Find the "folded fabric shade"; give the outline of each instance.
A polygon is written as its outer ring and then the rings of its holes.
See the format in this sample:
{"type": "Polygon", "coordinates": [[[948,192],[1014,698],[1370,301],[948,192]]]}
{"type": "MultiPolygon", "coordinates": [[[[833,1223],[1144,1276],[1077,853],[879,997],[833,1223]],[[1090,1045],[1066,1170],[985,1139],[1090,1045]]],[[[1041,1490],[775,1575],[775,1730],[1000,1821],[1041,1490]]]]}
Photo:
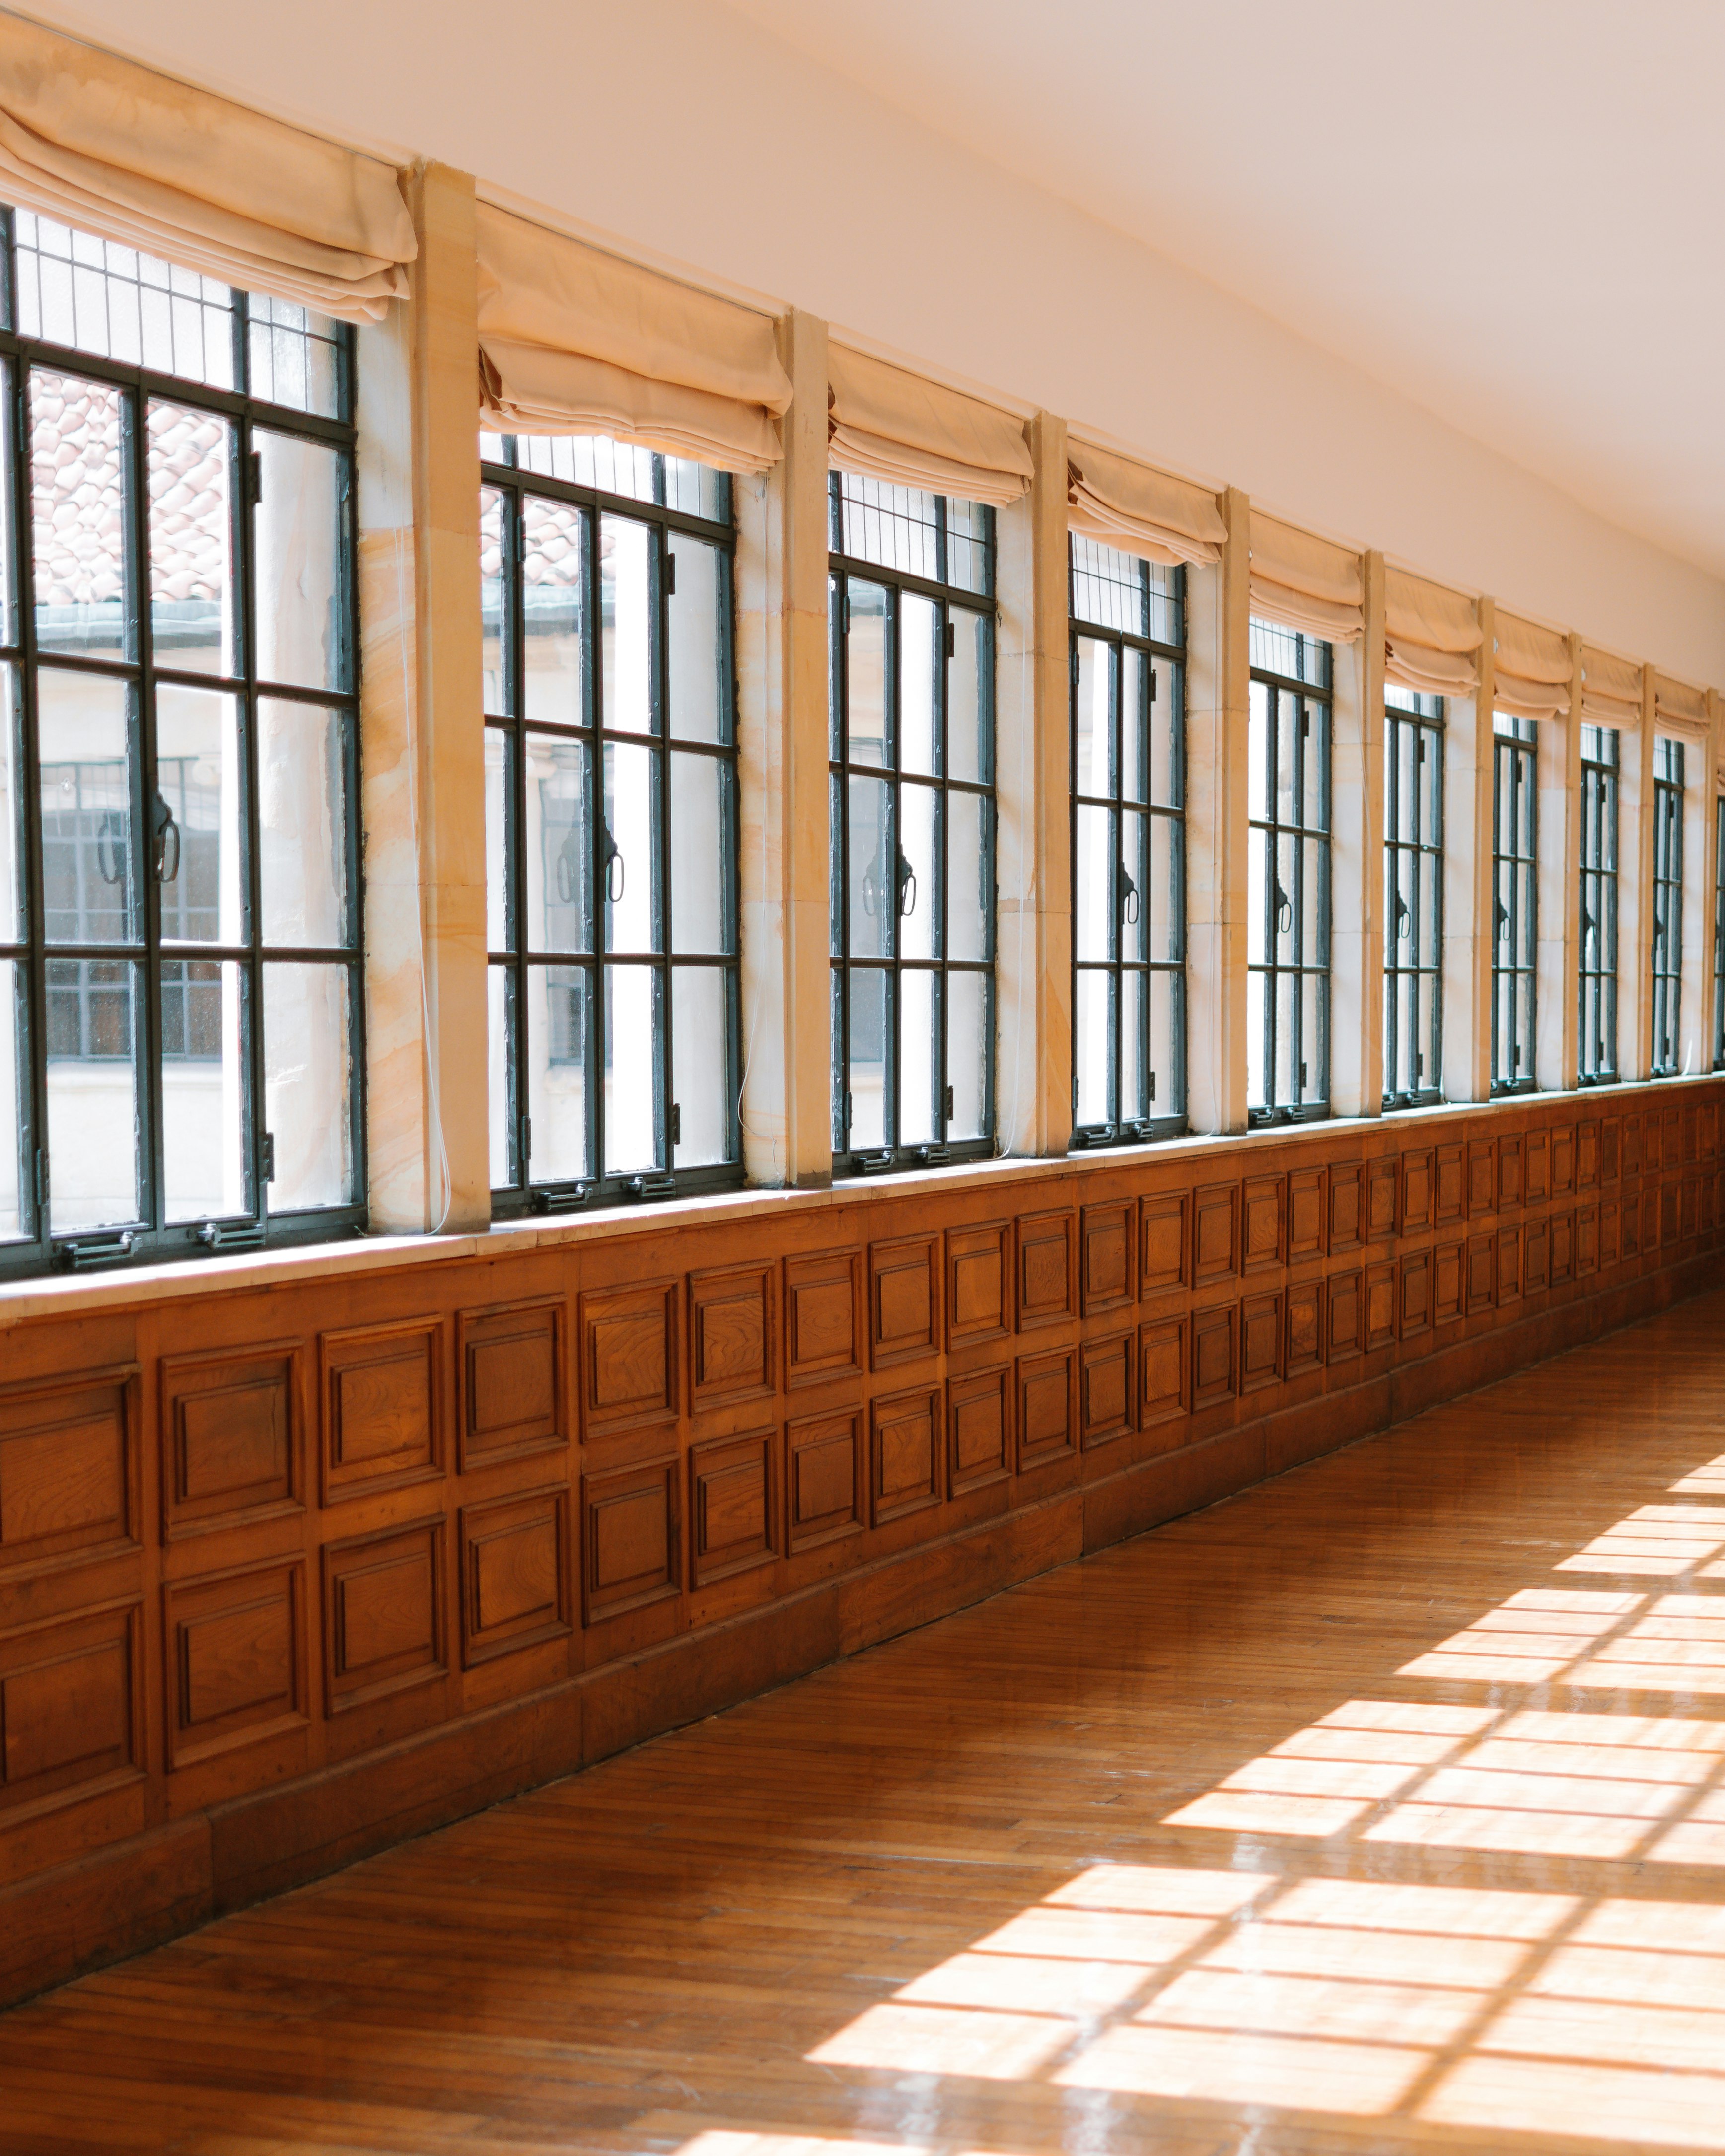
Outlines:
{"type": "Polygon", "coordinates": [[[1470,696],[1478,686],[1477,654],[1482,639],[1475,603],[1463,595],[1393,567],[1386,570],[1386,672],[1388,680],[1423,693],[1441,696],[1470,696]]]}
{"type": "Polygon", "coordinates": [[[836,343],[829,351],[829,458],[834,468],[886,482],[1003,507],[1023,497],[1029,487],[1033,465],[1021,421],[999,408],[836,343]]]}
{"type": "Polygon", "coordinates": [[[1164,564],[1212,565],[1219,562],[1228,531],[1213,494],[1196,485],[1080,442],[1070,445],[1068,471],[1068,528],[1122,551],[1164,564]]]}
{"type": "Polygon", "coordinates": [[[1496,614],[1496,652],[1493,694],[1495,708],[1512,715],[1538,720],[1568,716],[1570,706],[1571,662],[1568,639],[1558,633],[1501,610],[1496,614]]]}
{"type": "Polygon", "coordinates": [[[1363,630],[1363,586],[1359,555],[1255,511],[1250,519],[1250,603],[1253,614],[1332,642],[1358,641],[1363,630]]]}

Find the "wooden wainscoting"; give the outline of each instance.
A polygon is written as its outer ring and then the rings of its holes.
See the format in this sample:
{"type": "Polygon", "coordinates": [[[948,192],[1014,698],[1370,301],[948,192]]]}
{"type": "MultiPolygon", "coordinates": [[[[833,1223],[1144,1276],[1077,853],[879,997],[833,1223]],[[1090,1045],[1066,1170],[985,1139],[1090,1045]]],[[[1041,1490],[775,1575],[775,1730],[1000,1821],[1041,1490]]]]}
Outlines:
{"type": "Polygon", "coordinates": [[[218,1270],[171,1294],[9,1328],[0,1393],[0,1997],[12,1998],[635,1742],[1235,1490],[1709,1283],[1725,1214],[1719,1085],[1710,1080],[1584,1100],[1576,1096],[789,1199],[741,1216],[631,1219],[624,1232],[500,1240],[497,1251],[224,1289],[218,1270]]]}

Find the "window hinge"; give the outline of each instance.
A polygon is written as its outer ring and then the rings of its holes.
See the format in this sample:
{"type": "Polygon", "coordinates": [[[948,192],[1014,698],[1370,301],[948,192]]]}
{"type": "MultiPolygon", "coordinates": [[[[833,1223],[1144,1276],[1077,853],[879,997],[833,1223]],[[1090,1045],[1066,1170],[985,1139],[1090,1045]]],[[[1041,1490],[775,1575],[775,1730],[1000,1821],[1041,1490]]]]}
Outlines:
{"type": "Polygon", "coordinates": [[[664,588],[666,596],[675,596],[676,589],[676,557],[675,552],[667,547],[665,553],[664,588]]]}
{"type": "Polygon", "coordinates": [[[1299,1083],[1303,1095],[1307,1084],[1307,1065],[1303,1060],[1300,1065],[1299,1083]]]}
{"type": "Polygon", "coordinates": [[[276,1172],[275,1141],[273,1133],[266,1132],[260,1135],[259,1157],[259,1171],[260,1181],[266,1184],[274,1182],[276,1172]]]}
{"type": "Polygon", "coordinates": [[[851,1127],[852,1118],[852,1093],[848,1090],[844,1092],[842,1101],[842,1129],[847,1135],[851,1127]]]}
{"type": "Polygon", "coordinates": [[[1158,678],[1157,668],[1153,664],[1148,670],[1148,701],[1153,704],[1157,700],[1158,687],[1158,678]]]}
{"type": "Polygon", "coordinates": [[[547,1214],[574,1210],[584,1205],[591,1188],[591,1183],[585,1179],[542,1185],[530,1191],[530,1204],[535,1213],[547,1214]]]}
{"type": "Polygon", "coordinates": [[[944,1119],[949,1125],[954,1116],[954,1088],[951,1084],[945,1088],[944,1097],[944,1119]]]}
{"type": "Polygon", "coordinates": [[[1077,1116],[1079,1107],[1079,1095],[1080,1090],[1078,1079],[1075,1075],[1071,1089],[1071,1110],[1074,1119],[1077,1116]]]}
{"type": "Polygon", "coordinates": [[[1069,670],[1070,685],[1076,690],[1079,685],[1081,677],[1081,669],[1079,649],[1075,642],[1070,652],[1069,670]]]}
{"type": "Polygon", "coordinates": [[[1148,1100],[1153,1102],[1157,1099],[1157,1084],[1155,1073],[1152,1071],[1148,1075],[1148,1100]]]}
{"type": "Polygon", "coordinates": [[[523,1116],[521,1124],[521,1151],[523,1162],[530,1161],[531,1154],[532,1127],[531,1117],[523,1116]]]}
{"type": "Polygon", "coordinates": [[[674,1146],[681,1143],[680,1106],[677,1102],[670,1105],[669,1122],[670,1141],[674,1146]]]}
{"type": "Polygon", "coordinates": [[[248,502],[255,507],[262,501],[262,452],[254,449],[246,459],[246,493],[248,502]]]}
{"type": "Polygon", "coordinates": [[[945,625],[945,655],[949,660],[956,658],[956,626],[949,618],[945,625]]]}
{"type": "Polygon", "coordinates": [[[639,1174],[627,1179],[623,1187],[630,1197],[642,1200],[669,1199],[675,1196],[676,1188],[675,1176],[668,1173],[639,1174]]]}
{"type": "Polygon", "coordinates": [[[518,564],[525,562],[526,550],[524,518],[518,506],[512,521],[514,558],[518,564]]]}
{"type": "Polygon", "coordinates": [[[851,627],[851,602],[848,588],[844,595],[842,613],[843,625],[845,631],[848,634],[851,627]]]}
{"type": "Polygon", "coordinates": [[[34,1155],[34,1194],[35,1204],[39,1212],[46,1208],[49,1186],[49,1168],[47,1155],[43,1148],[38,1147],[34,1155]]]}

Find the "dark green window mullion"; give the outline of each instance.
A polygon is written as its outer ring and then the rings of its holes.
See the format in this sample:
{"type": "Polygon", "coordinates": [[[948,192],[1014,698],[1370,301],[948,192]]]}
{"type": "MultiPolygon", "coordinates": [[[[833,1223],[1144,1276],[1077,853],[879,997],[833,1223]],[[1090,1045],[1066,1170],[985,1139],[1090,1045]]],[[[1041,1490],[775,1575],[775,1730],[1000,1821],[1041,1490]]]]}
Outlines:
{"type": "Polygon", "coordinates": [[[526,796],[525,710],[525,518],[522,491],[518,483],[501,490],[502,510],[501,537],[506,606],[499,634],[505,675],[501,701],[510,722],[506,734],[506,804],[504,823],[505,937],[509,954],[509,993],[505,1029],[514,1142],[514,1188],[523,1193],[531,1188],[531,1136],[526,1033],[530,1008],[525,872],[526,796]]]}
{"type": "Polygon", "coordinates": [[[588,1018],[584,1050],[588,1169],[595,1183],[607,1174],[604,1086],[609,1033],[606,1009],[608,870],[604,839],[608,829],[604,793],[603,623],[602,565],[599,557],[600,513],[595,506],[583,506],[578,511],[582,521],[586,609],[589,628],[583,650],[585,716],[590,758],[588,773],[590,884],[588,1018]]]}
{"type": "MultiPolygon", "coordinates": [[[[239,822],[243,899],[242,937],[246,952],[239,970],[247,987],[242,1003],[244,1049],[242,1065],[247,1092],[243,1120],[244,1190],[252,1219],[262,1220],[269,1211],[264,1045],[263,1036],[263,921],[260,846],[253,840],[262,823],[255,812],[260,799],[256,719],[258,702],[254,522],[256,510],[249,477],[254,470],[251,418],[242,416],[234,429],[234,467],[229,476],[234,568],[234,631],[244,687],[239,698],[242,804],[239,822]]],[[[234,333],[237,348],[235,379],[249,393],[249,305],[236,294],[234,333]]],[[[357,806],[359,800],[352,739],[357,721],[347,717],[343,731],[344,797],[357,806]]],[[[363,1120],[359,1093],[362,1056],[356,1044],[350,1074],[350,1118],[356,1147],[363,1120]]],[[[357,1026],[363,998],[350,964],[350,1024],[357,1026]]],[[[350,865],[347,880],[349,910],[358,906],[357,875],[350,865]]],[[[355,921],[343,919],[344,938],[352,944],[355,921]]],[[[350,815],[348,842],[351,854],[355,815],[350,815]]],[[[357,670],[351,665],[347,679],[352,683],[357,670]]],[[[349,544],[357,544],[350,516],[349,544]]]]}
{"type": "MultiPolygon", "coordinates": [[[[51,1252],[46,1072],[47,1017],[44,847],[39,808],[41,792],[33,573],[33,504],[28,484],[27,365],[15,355],[7,363],[13,454],[4,482],[12,490],[13,605],[16,635],[15,683],[21,756],[18,805],[23,855],[23,918],[25,1040],[19,1091],[27,1127],[20,1158],[21,1195],[33,1229],[35,1256],[44,1263],[51,1252]]],[[[15,319],[10,299],[15,289],[10,211],[4,215],[4,263],[8,323],[15,319]]]]}
{"type": "MultiPolygon", "coordinates": [[[[657,781],[655,803],[660,869],[654,890],[655,940],[658,953],[660,1012],[655,1041],[655,1165],[667,1173],[675,1168],[674,1122],[678,1106],[672,1098],[675,1071],[672,936],[675,865],[672,852],[670,733],[668,536],[662,524],[656,524],[649,555],[654,586],[651,610],[653,649],[649,654],[649,708],[655,735],[657,781]]],[[[666,490],[662,458],[654,465],[655,498],[662,506],[666,490]]]]}

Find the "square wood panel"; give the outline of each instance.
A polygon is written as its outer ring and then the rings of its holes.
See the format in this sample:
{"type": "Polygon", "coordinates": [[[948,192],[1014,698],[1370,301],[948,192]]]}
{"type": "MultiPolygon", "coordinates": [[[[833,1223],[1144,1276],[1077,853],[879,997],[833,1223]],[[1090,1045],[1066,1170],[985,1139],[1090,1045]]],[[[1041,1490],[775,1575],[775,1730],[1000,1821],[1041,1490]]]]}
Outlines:
{"type": "Polygon", "coordinates": [[[1238,1274],[1240,1260],[1240,1187],[1237,1181],[1201,1187],[1193,1195],[1193,1253],[1191,1280],[1200,1287],[1238,1274]]]}
{"type": "Polygon", "coordinates": [[[1600,1265],[1616,1264],[1622,1255],[1620,1237],[1621,1209],[1620,1201],[1615,1199],[1602,1199],[1599,1208],[1599,1250],[1600,1265]]]}
{"type": "Polygon", "coordinates": [[[1597,1204],[1579,1207],[1575,1217],[1574,1269],[1577,1276],[1588,1276],[1598,1270],[1599,1260],[1599,1208],[1597,1204]]]}
{"type": "Polygon", "coordinates": [[[1291,1378],[1322,1366],[1323,1357],[1323,1282],[1316,1278],[1289,1285],[1286,1291],[1286,1342],[1284,1352],[1284,1372],[1291,1378]]]}
{"type": "Polygon", "coordinates": [[[1523,1236],[1524,1289],[1529,1295],[1543,1291],[1549,1283],[1550,1263],[1550,1223],[1543,1219],[1528,1221],[1523,1236]]]}
{"type": "Polygon", "coordinates": [[[852,1411],[804,1419],[789,1424],[786,1435],[788,1546],[792,1555],[862,1532],[865,1523],[865,1455],[860,1412],[852,1411]]]}
{"type": "Polygon", "coordinates": [[[1440,1324],[1454,1322],[1462,1315],[1465,1269],[1464,1248],[1459,1242],[1438,1246],[1433,1252],[1432,1300],[1434,1322],[1440,1324]]]}
{"type": "Polygon", "coordinates": [[[1527,1202],[1531,1204],[1543,1201],[1550,1194],[1550,1133],[1541,1130],[1527,1132],[1524,1142],[1524,1186],[1527,1202]]]}
{"type": "Polygon", "coordinates": [[[1012,1366],[1004,1364],[947,1382],[946,1401],[948,1491],[953,1496],[1007,1479],[1011,1471],[1014,1391],[1012,1366]]]}
{"type": "Polygon", "coordinates": [[[1494,1209],[1497,1199],[1497,1148],[1495,1140],[1470,1141],[1466,1148],[1466,1209],[1470,1219],[1484,1215],[1494,1209]]]}
{"type": "Polygon", "coordinates": [[[777,1327],[777,1266],[769,1263],[691,1273],[688,1282],[691,1411],[695,1414],[773,1394],[778,1366],[777,1327]]]}
{"type": "Polygon", "coordinates": [[[326,1712],[332,1717],[405,1690],[443,1681],[448,1673],[446,1590],[444,1578],[445,1522],[441,1517],[326,1544],[322,1552],[324,1595],[324,1666],[326,1712]]]}
{"type": "Polygon", "coordinates": [[[939,1389],[921,1389],[874,1399],[870,1404],[870,1481],[873,1521],[877,1527],[938,1505],[942,1497],[942,1394],[939,1389]]]}
{"type": "Polygon", "coordinates": [[[689,1455],[691,1585],[697,1589],[773,1561],[778,1551],[777,1433],[768,1430],[736,1438],[716,1440],[691,1446],[689,1455]]]}
{"type": "Polygon", "coordinates": [[[859,1248],[785,1259],[783,1270],[785,1320],[785,1379],[787,1389],[795,1389],[863,1374],[865,1301],[861,1287],[862,1254],[859,1248]]]}
{"type": "Polygon", "coordinates": [[[1081,1445],[1086,1450],[1100,1446],[1131,1432],[1136,1401],[1135,1339],[1131,1332],[1082,1342],[1078,1351],[1079,1426],[1081,1445]]]}
{"type": "Polygon", "coordinates": [[[595,1625],[680,1593],[679,1461],[670,1459],[583,1476],[583,1585],[586,1623],[595,1625]]]}
{"type": "Polygon", "coordinates": [[[1466,1310],[1471,1317],[1490,1308],[1496,1299],[1496,1237],[1489,1232],[1469,1237],[1466,1245],[1466,1310]]]}
{"type": "Polygon", "coordinates": [[[1069,1349],[1047,1354],[1020,1358],[1017,1366],[1016,1434],[1016,1466],[1020,1474],[1054,1463],[1076,1449],[1076,1353],[1069,1349]]]}
{"type": "Polygon", "coordinates": [[[955,1349],[1000,1338],[1010,1331],[1009,1273],[1010,1222],[998,1221],[946,1231],[946,1302],[948,1348],[955,1349]]]}
{"type": "Polygon", "coordinates": [[[1621,1118],[1614,1116],[1601,1117],[1599,1127],[1600,1151],[1600,1177],[1602,1182],[1615,1182],[1619,1179],[1621,1164],[1621,1118]]]}
{"type": "Polygon", "coordinates": [[[56,1798],[70,1804],[141,1774],[146,1760],[142,1713],[141,1604],[27,1626],[0,1635],[0,1818],[16,1808],[56,1798]]]}
{"type": "Polygon", "coordinates": [[[1129,1306],[1137,1296],[1137,1225],[1138,1208],[1132,1199],[1085,1206],[1080,1214],[1081,1302],[1083,1316],[1090,1317],[1129,1306]]]}
{"type": "Polygon", "coordinates": [[[583,1291],[579,1299],[584,1435],[590,1438],[675,1419],[680,1406],[678,1322],[680,1283],[672,1279],[651,1283],[583,1291]]]}
{"type": "Polygon", "coordinates": [[[140,1545],[140,1379],[137,1364],[130,1363],[0,1388],[0,1576],[136,1549],[140,1545]]]}
{"type": "Polygon", "coordinates": [[[444,1469],[444,1375],[445,1326],[441,1317],[424,1317],[385,1325],[324,1332],[320,1338],[322,1420],[321,1466],[322,1499],[326,1505],[442,1477],[444,1469]]]}
{"type": "Polygon", "coordinates": [[[1231,1303],[1193,1312],[1191,1400],[1194,1411],[1219,1404],[1235,1394],[1238,1375],[1238,1305],[1231,1303]]]}
{"type": "Polygon", "coordinates": [[[1243,1184],[1243,1272],[1281,1269],[1286,1259],[1286,1179],[1280,1175],[1247,1178],[1243,1184]]]}
{"type": "Polygon", "coordinates": [[[1625,1177],[1640,1173],[1642,1164],[1641,1118],[1639,1113],[1630,1113],[1621,1117],[1620,1125],[1620,1172],[1625,1177]]]}
{"type": "Polygon", "coordinates": [[[1359,1356],[1363,1348],[1363,1276],[1357,1267],[1331,1275],[1326,1283],[1326,1362],[1333,1366],[1359,1356]]]}
{"type": "Polygon", "coordinates": [[[1367,1168],[1367,1240],[1375,1242],[1393,1239],[1396,1230],[1399,1175],[1397,1158],[1390,1158],[1371,1161],[1367,1168]]]}
{"type": "Polygon", "coordinates": [[[1364,1269],[1364,1347],[1369,1353],[1393,1343],[1396,1335],[1398,1296],[1397,1267],[1393,1259],[1373,1263],[1364,1269]]]}
{"type": "Polygon", "coordinates": [[[1327,1248],[1332,1254],[1360,1247],[1364,1239],[1365,1215],[1364,1168],[1360,1161],[1331,1164],[1328,1172],[1329,1213],[1327,1248]]]}
{"type": "Polygon", "coordinates": [[[1183,1191],[1147,1196],[1141,1200],[1139,1213],[1140,1293],[1146,1296],[1185,1286],[1189,1280],[1189,1194],[1183,1191]]]}
{"type": "Polygon", "coordinates": [[[1550,1221],[1550,1280],[1553,1286],[1565,1285],[1574,1278],[1575,1269],[1575,1216],[1568,1211],[1553,1216],[1550,1221]]]}
{"type": "Polygon", "coordinates": [[[870,1365],[877,1370],[937,1353],[941,1343],[941,1237],[928,1234],[870,1245],[870,1365]]]}
{"type": "Polygon", "coordinates": [[[1459,1220],[1464,1216],[1466,1207],[1465,1148],[1460,1142],[1437,1146],[1435,1149],[1435,1195],[1433,1219],[1439,1224],[1459,1220]]]}
{"type": "Polygon", "coordinates": [[[309,1725],[304,1561],[295,1559],[263,1563],[167,1585],[163,1592],[167,1697],[167,1763],[174,1771],[242,1746],[260,1743],[309,1725]]]}
{"type": "Polygon", "coordinates": [[[1288,1257],[1291,1263],[1323,1254],[1327,1196],[1327,1169],[1322,1168],[1306,1168],[1291,1170],[1288,1176],[1288,1257]]]}
{"type": "Polygon", "coordinates": [[[1520,1228],[1510,1227],[1499,1230],[1497,1250],[1497,1294],[1499,1306],[1519,1300],[1523,1291],[1522,1264],[1522,1235],[1520,1228]]]}
{"type": "Polygon", "coordinates": [[[459,1466],[464,1471],[563,1446],[569,1440],[565,1312],[562,1297],[553,1296],[459,1312],[456,1318],[457,1442],[459,1466]]]}
{"type": "Polygon", "coordinates": [[[1140,1327],[1138,1353],[1139,1427],[1147,1429],[1178,1419],[1189,1412],[1189,1320],[1183,1317],[1153,1322],[1140,1327]]]}
{"type": "Polygon", "coordinates": [[[164,1534],[169,1538],[244,1523],[300,1509],[304,1502],[303,1342],[290,1339],[208,1354],[164,1357],[159,1368],[164,1534]]]}
{"type": "Polygon", "coordinates": [[[1424,1250],[1405,1254],[1399,1261],[1399,1332],[1401,1339],[1416,1338],[1430,1330],[1432,1323],[1432,1253],[1424,1250]]]}
{"type": "Polygon", "coordinates": [[[1600,1126],[1598,1119],[1583,1119],[1577,1127],[1576,1187],[1579,1190],[1596,1189],[1600,1180],[1600,1126]]]}
{"type": "Polygon", "coordinates": [[[1073,1213],[1063,1211],[1021,1215],[1017,1221],[1017,1323],[1021,1331],[1067,1320],[1077,1314],[1076,1221],[1073,1213]]]}
{"type": "Polygon", "coordinates": [[[462,1507],[459,1517],[462,1651],[464,1666],[470,1667],[571,1634],[573,1629],[567,1488],[560,1485],[527,1494],[462,1507]]]}
{"type": "Polygon", "coordinates": [[[1429,1147],[1404,1150],[1399,1160],[1399,1232],[1405,1235],[1422,1232],[1432,1224],[1435,1190],[1434,1149],[1429,1147]]]}
{"type": "Polygon", "coordinates": [[[1268,1291],[1244,1297],[1240,1306],[1240,1392],[1246,1395],[1280,1383],[1283,1375],[1284,1332],[1284,1300],[1280,1291],[1268,1291]]]}
{"type": "Polygon", "coordinates": [[[1520,1134],[1507,1134],[1500,1138],[1497,1142],[1497,1209],[1510,1210],[1520,1207],[1524,1201],[1523,1145],[1520,1134]]]}

